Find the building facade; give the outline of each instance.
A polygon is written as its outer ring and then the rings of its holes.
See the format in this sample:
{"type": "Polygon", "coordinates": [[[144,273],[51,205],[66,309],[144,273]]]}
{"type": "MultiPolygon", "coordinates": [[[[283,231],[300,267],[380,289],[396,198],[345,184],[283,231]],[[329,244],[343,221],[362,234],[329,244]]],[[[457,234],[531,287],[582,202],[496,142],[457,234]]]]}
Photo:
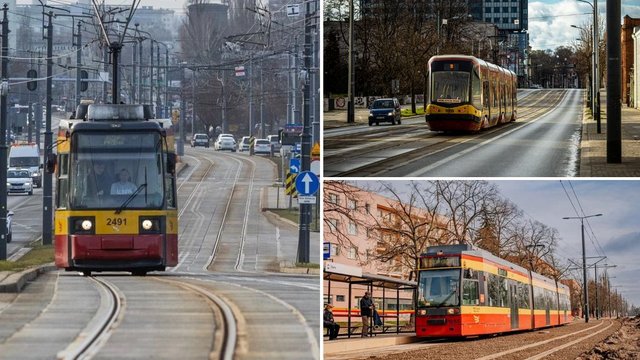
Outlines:
{"type": "Polygon", "coordinates": [[[632,53],[633,61],[633,65],[630,70],[631,75],[630,78],[630,106],[635,108],[640,109],[640,66],[637,65],[640,64],[640,26],[635,26],[633,32],[632,36],[633,42],[633,49],[632,53]]]}
{"type": "Polygon", "coordinates": [[[631,72],[634,67],[634,38],[633,40],[634,27],[640,26],[640,18],[632,18],[627,15],[623,18],[623,23],[621,31],[621,63],[622,81],[621,98],[622,102],[628,106],[631,106],[631,72]]]}

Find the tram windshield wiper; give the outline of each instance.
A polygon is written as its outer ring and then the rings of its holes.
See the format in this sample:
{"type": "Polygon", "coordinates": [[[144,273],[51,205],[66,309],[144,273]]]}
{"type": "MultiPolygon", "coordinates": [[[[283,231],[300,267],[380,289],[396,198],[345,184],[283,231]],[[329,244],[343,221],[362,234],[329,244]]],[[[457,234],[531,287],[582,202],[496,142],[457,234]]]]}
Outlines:
{"type": "Polygon", "coordinates": [[[116,209],[115,214],[120,214],[135,197],[142,189],[147,187],[147,183],[143,183],[132,193],[118,209],[116,209]]]}
{"type": "Polygon", "coordinates": [[[440,307],[444,305],[451,297],[457,293],[457,290],[456,290],[452,292],[444,299],[444,300],[437,305],[436,306],[436,307],[440,307]]]}

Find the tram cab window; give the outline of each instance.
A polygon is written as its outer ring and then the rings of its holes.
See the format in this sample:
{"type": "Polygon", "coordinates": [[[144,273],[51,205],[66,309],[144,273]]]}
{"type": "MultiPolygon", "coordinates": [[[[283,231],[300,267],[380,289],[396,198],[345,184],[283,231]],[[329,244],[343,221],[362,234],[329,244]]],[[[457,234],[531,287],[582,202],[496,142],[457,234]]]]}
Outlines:
{"type": "Polygon", "coordinates": [[[469,102],[469,87],[470,75],[468,72],[454,71],[436,71],[432,73],[432,81],[431,98],[432,102],[458,103],[469,102]]]}
{"type": "Polygon", "coordinates": [[[459,293],[460,269],[447,269],[445,270],[433,270],[421,271],[418,288],[418,302],[419,306],[459,306],[459,293]]]}

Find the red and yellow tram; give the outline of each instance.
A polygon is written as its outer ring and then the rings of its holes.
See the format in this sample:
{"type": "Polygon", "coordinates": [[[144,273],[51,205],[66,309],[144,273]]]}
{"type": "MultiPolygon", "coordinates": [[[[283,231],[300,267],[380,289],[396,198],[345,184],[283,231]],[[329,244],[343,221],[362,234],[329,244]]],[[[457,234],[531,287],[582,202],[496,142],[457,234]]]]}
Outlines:
{"type": "Polygon", "coordinates": [[[463,337],[535,329],[566,324],[571,319],[569,291],[567,286],[497,257],[486,251],[466,245],[431,246],[421,258],[418,273],[418,291],[416,309],[416,335],[423,337],[463,337]]]}
{"type": "Polygon", "coordinates": [[[77,114],[79,118],[61,121],[57,141],[57,155],[47,160],[47,171],[55,171],[56,187],[54,225],[56,266],[90,275],[92,271],[129,271],[135,274],[142,275],[149,271],[161,270],[178,264],[178,232],[175,165],[176,158],[170,121],[151,119],[142,105],[89,105],[85,115],[77,114]]]}
{"type": "Polygon", "coordinates": [[[500,124],[516,120],[517,106],[517,76],[511,71],[472,56],[456,55],[433,56],[429,61],[428,99],[425,114],[426,121],[432,131],[477,131],[500,124]]]}

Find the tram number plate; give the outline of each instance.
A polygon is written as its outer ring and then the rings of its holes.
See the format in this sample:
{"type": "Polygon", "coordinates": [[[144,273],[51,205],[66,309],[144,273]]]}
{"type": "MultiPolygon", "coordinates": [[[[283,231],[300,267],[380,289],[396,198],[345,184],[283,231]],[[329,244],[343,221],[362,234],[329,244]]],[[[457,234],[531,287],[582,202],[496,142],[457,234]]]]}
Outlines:
{"type": "Polygon", "coordinates": [[[453,113],[454,111],[454,109],[448,108],[446,110],[447,113],[453,113]]]}
{"type": "Polygon", "coordinates": [[[126,225],[127,223],[127,219],[125,218],[107,218],[107,226],[119,226],[126,225]]]}

